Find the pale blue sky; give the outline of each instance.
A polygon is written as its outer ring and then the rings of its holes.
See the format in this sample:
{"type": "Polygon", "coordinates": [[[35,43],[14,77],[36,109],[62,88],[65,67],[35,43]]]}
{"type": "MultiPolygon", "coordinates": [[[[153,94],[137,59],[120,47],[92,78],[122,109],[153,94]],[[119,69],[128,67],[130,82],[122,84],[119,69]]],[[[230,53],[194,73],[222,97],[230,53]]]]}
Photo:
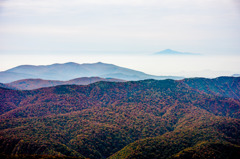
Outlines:
{"type": "MultiPolygon", "coordinates": [[[[181,72],[199,71],[206,70],[236,72],[240,69],[239,63],[240,49],[240,6],[239,0],[133,0],[53,0],[0,0],[0,71],[21,64],[48,64],[56,62],[68,62],[69,60],[80,63],[89,62],[95,62],[99,61],[113,63],[126,67],[133,67],[147,73],[160,74],[166,73],[171,74],[175,74],[181,72]],[[195,62],[190,66],[183,67],[179,68],[178,58],[171,58],[175,60],[168,61],[172,67],[168,66],[167,69],[158,71],[153,69],[159,68],[163,68],[163,58],[159,58],[159,62],[155,61],[156,65],[152,66],[150,61],[156,59],[156,57],[148,57],[149,61],[145,63],[146,68],[142,68],[141,66],[145,58],[141,58],[136,56],[145,56],[168,48],[179,51],[187,52],[200,53],[204,56],[209,63],[203,61],[195,62]],[[216,61],[211,61],[207,56],[217,56],[216,61]],[[226,67],[223,67],[221,59],[225,59],[226,67]],[[139,63],[132,61],[136,58],[138,58],[139,63]],[[200,65],[205,62],[206,66],[200,65]],[[215,64],[213,68],[211,62],[215,64]],[[188,70],[189,67],[194,70],[188,70]]],[[[194,58],[189,61],[194,61],[205,58],[194,58]]]]}

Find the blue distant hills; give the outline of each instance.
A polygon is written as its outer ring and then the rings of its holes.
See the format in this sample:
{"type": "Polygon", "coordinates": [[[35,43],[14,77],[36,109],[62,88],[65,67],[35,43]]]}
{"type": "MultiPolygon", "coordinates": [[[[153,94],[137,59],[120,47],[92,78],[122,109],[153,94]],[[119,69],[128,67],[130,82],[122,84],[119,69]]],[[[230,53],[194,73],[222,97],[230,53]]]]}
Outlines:
{"type": "Polygon", "coordinates": [[[57,80],[66,81],[82,77],[92,77],[111,78],[120,79],[130,81],[142,80],[147,79],[181,79],[184,77],[170,76],[157,76],[146,74],[146,73],[118,66],[112,64],[108,64],[100,62],[96,63],[91,63],[79,64],[77,63],[70,62],[62,64],[42,65],[38,66],[32,65],[23,65],[15,67],[6,71],[0,72],[0,83],[7,83],[12,82],[17,80],[28,79],[38,79],[53,80],[57,80]]]}
{"type": "Polygon", "coordinates": [[[185,52],[181,52],[169,49],[165,49],[167,50],[163,50],[159,52],[156,52],[155,55],[200,55],[200,54],[185,52]]]}

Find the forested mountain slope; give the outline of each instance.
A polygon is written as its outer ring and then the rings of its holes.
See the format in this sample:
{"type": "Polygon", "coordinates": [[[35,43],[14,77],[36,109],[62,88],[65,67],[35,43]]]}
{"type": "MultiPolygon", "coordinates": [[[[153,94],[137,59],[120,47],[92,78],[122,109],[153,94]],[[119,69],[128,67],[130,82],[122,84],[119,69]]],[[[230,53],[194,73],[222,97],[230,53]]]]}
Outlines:
{"type": "MultiPolygon", "coordinates": [[[[165,80],[160,81],[154,80],[146,80],[140,81],[119,83],[109,82],[99,82],[85,86],[67,85],[45,88],[29,91],[12,90],[4,88],[0,88],[0,98],[1,108],[1,123],[0,127],[1,145],[0,149],[3,154],[34,154],[47,155],[84,156],[90,158],[106,158],[111,156],[113,158],[144,158],[164,156],[163,158],[197,155],[198,150],[208,153],[214,154],[217,144],[221,150],[227,148],[233,150],[232,155],[235,156],[239,150],[240,142],[239,136],[240,114],[240,101],[236,98],[228,98],[223,95],[209,94],[190,86],[183,81],[165,80]],[[210,147],[211,151],[207,148],[210,147]]],[[[240,90],[235,89],[236,94],[240,90]]],[[[228,154],[222,152],[223,156],[228,154]]],[[[236,86],[229,84],[228,86],[236,86]]]]}
{"type": "Polygon", "coordinates": [[[240,99],[240,78],[232,77],[220,77],[212,79],[204,78],[195,78],[185,79],[181,81],[186,84],[190,87],[204,92],[208,94],[211,94],[225,97],[229,97],[237,99],[240,99]]]}

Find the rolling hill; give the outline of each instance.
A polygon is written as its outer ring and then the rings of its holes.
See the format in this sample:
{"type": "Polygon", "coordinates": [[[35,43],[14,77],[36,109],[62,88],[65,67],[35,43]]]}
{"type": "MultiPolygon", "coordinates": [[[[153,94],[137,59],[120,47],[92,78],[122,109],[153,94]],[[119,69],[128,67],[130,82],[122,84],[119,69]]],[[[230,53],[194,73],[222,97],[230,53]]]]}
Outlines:
{"type": "Polygon", "coordinates": [[[98,158],[195,158],[213,158],[217,156],[219,158],[233,158],[239,155],[240,145],[240,102],[235,94],[239,94],[239,78],[229,77],[223,77],[214,79],[188,79],[176,81],[172,80],[149,80],[125,82],[99,82],[84,86],[72,85],[64,85],[33,90],[27,90],[23,91],[4,88],[0,88],[0,101],[1,107],[0,124],[0,152],[6,156],[15,155],[41,155],[77,157],[98,158]],[[217,86],[221,86],[216,90],[217,86]]]}
{"type": "Polygon", "coordinates": [[[42,65],[38,66],[30,65],[23,65],[1,72],[0,73],[0,82],[5,83],[9,83],[17,80],[28,79],[35,79],[54,80],[66,81],[69,80],[82,77],[94,77],[109,78],[113,78],[125,80],[133,80],[156,79],[182,79],[182,77],[168,76],[157,76],[146,74],[142,72],[110,64],[101,63],[101,62],[89,64],[79,64],[70,62],[62,64],[42,65]]]}
{"type": "Polygon", "coordinates": [[[67,81],[57,81],[51,80],[33,79],[26,79],[20,80],[5,84],[5,87],[8,88],[14,88],[20,90],[31,90],[46,87],[50,87],[60,85],[86,85],[97,82],[101,81],[118,82],[126,82],[123,80],[111,78],[105,79],[107,78],[93,77],[81,77],[83,78],[78,78],[67,81]]]}

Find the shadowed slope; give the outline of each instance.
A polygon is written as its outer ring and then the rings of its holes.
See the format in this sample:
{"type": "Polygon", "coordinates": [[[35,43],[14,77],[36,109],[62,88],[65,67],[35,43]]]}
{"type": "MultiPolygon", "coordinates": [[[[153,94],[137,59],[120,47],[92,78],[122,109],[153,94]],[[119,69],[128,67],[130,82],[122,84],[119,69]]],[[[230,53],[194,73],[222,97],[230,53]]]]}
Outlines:
{"type": "MultiPolygon", "coordinates": [[[[140,158],[138,159],[153,158],[163,159],[168,158],[220,158],[222,159],[227,158],[233,158],[237,159],[240,154],[240,120],[230,119],[226,119],[222,117],[216,117],[210,116],[206,114],[202,114],[199,119],[194,119],[194,123],[187,123],[190,125],[181,127],[182,128],[177,127],[171,132],[166,133],[158,137],[151,138],[135,141],[137,142],[132,143],[125,147],[120,151],[111,156],[110,159],[120,158],[127,159],[140,158]]],[[[192,118],[196,118],[193,115],[192,118]]]]}

